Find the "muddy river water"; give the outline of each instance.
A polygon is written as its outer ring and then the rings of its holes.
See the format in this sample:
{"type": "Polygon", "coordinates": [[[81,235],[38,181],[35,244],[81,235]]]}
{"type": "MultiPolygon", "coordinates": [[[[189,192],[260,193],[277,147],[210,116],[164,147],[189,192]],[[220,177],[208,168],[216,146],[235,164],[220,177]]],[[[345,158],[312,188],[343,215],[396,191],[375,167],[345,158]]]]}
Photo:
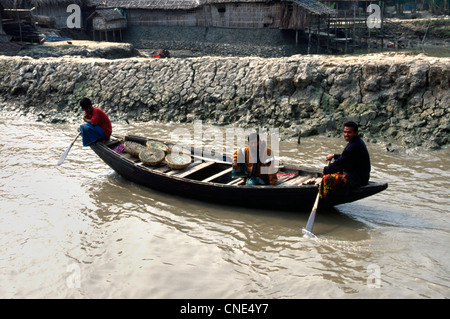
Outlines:
{"type": "MultiPolygon", "coordinates": [[[[376,298],[450,298],[450,238],[449,193],[450,147],[435,151],[417,149],[398,152],[388,152],[382,144],[368,144],[372,162],[372,180],[389,182],[389,187],[384,193],[317,214],[314,230],[318,238],[314,240],[303,238],[301,229],[305,226],[309,214],[245,209],[207,204],[154,191],[129,182],[115,173],[88,148],[82,148],[80,139],[76,142],[62,166],[56,166],[57,161],[76,134],[76,124],[46,124],[9,115],[1,116],[0,164],[0,298],[376,298]]],[[[282,161],[321,167],[327,153],[341,151],[345,144],[343,138],[315,137],[303,138],[299,146],[296,138],[279,141],[280,157],[282,161]]],[[[141,134],[168,139],[178,124],[134,123],[117,122],[113,124],[114,135],[141,134]]]]}

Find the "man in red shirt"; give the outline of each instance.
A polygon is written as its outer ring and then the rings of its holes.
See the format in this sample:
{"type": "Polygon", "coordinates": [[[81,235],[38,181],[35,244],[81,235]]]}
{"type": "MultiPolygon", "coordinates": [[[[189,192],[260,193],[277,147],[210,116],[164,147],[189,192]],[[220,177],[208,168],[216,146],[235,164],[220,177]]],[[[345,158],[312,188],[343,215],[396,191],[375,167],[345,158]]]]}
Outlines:
{"type": "Polygon", "coordinates": [[[108,141],[111,135],[112,131],[112,127],[111,122],[109,118],[104,111],[99,108],[92,106],[91,100],[87,98],[83,98],[80,102],[80,104],[85,113],[83,118],[86,123],[81,125],[79,129],[82,135],[83,142],[83,146],[89,146],[97,141],[108,141]]]}

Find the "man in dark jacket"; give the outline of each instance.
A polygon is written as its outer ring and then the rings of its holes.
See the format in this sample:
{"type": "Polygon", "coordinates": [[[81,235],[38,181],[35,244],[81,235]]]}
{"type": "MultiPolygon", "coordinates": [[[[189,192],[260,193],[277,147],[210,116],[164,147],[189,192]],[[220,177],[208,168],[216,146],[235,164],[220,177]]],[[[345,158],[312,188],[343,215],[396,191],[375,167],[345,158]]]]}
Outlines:
{"type": "Polygon", "coordinates": [[[335,161],[323,169],[324,178],[324,185],[326,189],[326,178],[332,176],[325,176],[326,175],[333,175],[334,182],[328,184],[329,189],[333,189],[333,185],[345,184],[347,192],[351,192],[354,188],[368,184],[371,167],[369,154],[366,146],[362,139],[358,135],[358,125],[354,122],[348,122],[344,124],[344,130],[343,132],[344,138],[348,143],[342,154],[330,154],[325,158],[329,161],[334,159],[335,161]],[[336,179],[341,178],[340,184],[336,179]]]}

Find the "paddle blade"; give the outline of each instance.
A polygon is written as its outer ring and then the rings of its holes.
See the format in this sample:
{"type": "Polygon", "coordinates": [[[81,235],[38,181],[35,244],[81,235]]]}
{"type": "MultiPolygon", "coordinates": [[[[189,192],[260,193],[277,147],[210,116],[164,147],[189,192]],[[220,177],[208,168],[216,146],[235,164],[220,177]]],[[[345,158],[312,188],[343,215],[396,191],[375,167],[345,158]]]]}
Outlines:
{"type": "Polygon", "coordinates": [[[309,232],[312,232],[314,224],[316,213],[317,209],[315,207],[311,213],[307,222],[307,226],[306,224],[305,230],[309,232]]]}
{"type": "Polygon", "coordinates": [[[73,144],[71,144],[62,155],[57,163],[57,165],[61,165],[64,161],[68,154],[73,144]]]}
{"type": "Polygon", "coordinates": [[[81,134],[81,132],[80,131],[77,135],[66,150],[62,155],[57,163],[57,165],[61,165],[64,161],[68,154],[71,148],[77,139],[81,134]]]}
{"type": "Polygon", "coordinates": [[[302,230],[304,237],[313,238],[317,238],[312,232],[314,224],[316,213],[317,212],[320,195],[320,183],[319,185],[319,190],[317,195],[315,201],[313,208],[308,219],[306,227],[303,229],[302,230]]]}

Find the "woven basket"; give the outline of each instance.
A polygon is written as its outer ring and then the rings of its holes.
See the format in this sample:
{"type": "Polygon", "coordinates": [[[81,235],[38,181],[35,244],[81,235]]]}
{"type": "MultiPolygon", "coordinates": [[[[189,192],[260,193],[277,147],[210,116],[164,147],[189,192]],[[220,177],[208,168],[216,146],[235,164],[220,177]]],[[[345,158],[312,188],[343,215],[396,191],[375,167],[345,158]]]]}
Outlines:
{"type": "Polygon", "coordinates": [[[186,168],[191,162],[191,156],[184,154],[169,154],[165,157],[165,161],[167,165],[168,166],[172,169],[178,170],[181,169],[186,168]]]}
{"type": "Polygon", "coordinates": [[[136,142],[129,141],[125,141],[124,146],[126,152],[135,157],[139,157],[139,153],[143,150],[146,149],[145,146],[136,142]]]}
{"type": "Polygon", "coordinates": [[[159,164],[164,160],[165,154],[163,150],[152,148],[146,148],[139,153],[139,158],[143,163],[147,165],[154,166],[159,164]]]}
{"type": "Polygon", "coordinates": [[[152,148],[159,149],[165,152],[166,154],[169,153],[169,147],[166,145],[160,142],[149,140],[146,143],[146,145],[148,148],[152,148]]]}

